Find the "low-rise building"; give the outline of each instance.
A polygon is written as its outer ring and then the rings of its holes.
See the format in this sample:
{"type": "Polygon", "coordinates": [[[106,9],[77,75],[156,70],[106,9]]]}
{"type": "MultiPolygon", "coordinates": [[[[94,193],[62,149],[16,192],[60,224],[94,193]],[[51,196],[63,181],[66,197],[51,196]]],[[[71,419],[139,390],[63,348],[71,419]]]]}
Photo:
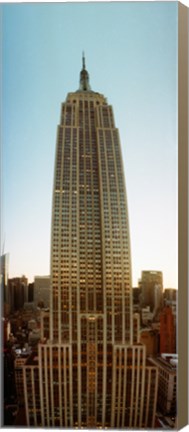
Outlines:
{"type": "Polygon", "coordinates": [[[43,371],[39,371],[38,360],[38,356],[36,353],[32,353],[32,354],[27,360],[27,361],[23,367],[23,372],[24,394],[25,398],[26,418],[27,425],[35,426],[40,427],[42,423],[42,416],[40,402],[40,394],[39,375],[43,371]],[[34,399],[35,403],[32,403],[34,399]]]}
{"type": "Polygon", "coordinates": [[[35,319],[31,319],[28,323],[28,329],[30,330],[34,330],[38,328],[38,324],[36,320],[35,319]]]}
{"type": "Polygon", "coordinates": [[[158,367],[159,382],[158,385],[158,407],[163,415],[167,415],[176,416],[176,412],[177,406],[176,408],[177,385],[177,368],[178,358],[177,354],[167,354],[163,354],[156,359],[152,358],[150,359],[151,363],[158,367]]]}
{"type": "Polygon", "coordinates": [[[15,357],[14,364],[15,377],[16,391],[19,405],[23,405],[24,403],[24,393],[23,374],[23,367],[31,354],[31,349],[28,345],[27,347],[21,348],[17,347],[13,348],[14,353],[15,357]]]}
{"type": "Polygon", "coordinates": [[[147,324],[153,320],[153,312],[150,311],[150,306],[145,306],[147,307],[142,308],[141,312],[141,316],[142,324],[145,325],[149,325],[147,324]]]}
{"type": "Polygon", "coordinates": [[[41,330],[38,328],[36,328],[29,332],[28,341],[30,345],[36,345],[39,341],[41,338],[41,330]]]}
{"type": "Polygon", "coordinates": [[[49,327],[50,317],[49,310],[47,309],[41,311],[41,339],[44,340],[44,339],[47,340],[50,338],[50,334],[49,330],[50,326],[49,327]]]}
{"type": "Polygon", "coordinates": [[[144,344],[146,347],[146,355],[149,356],[155,356],[158,354],[159,350],[159,332],[150,328],[145,328],[140,331],[140,342],[144,344]]]}

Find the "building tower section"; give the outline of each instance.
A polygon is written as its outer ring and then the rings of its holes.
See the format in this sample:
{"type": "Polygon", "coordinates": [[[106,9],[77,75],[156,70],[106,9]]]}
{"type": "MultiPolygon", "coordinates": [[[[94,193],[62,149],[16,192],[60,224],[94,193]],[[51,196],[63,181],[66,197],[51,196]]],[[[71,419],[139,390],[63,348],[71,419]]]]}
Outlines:
{"type": "Polygon", "coordinates": [[[76,342],[80,331],[81,323],[77,321],[81,313],[92,314],[103,314],[105,330],[107,334],[106,339],[112,342],[132,343],[131,318],[131,296],[130,255],[128,217],[123,170],[118,132],[114,123],[112,108],[103,96],[88,89],[88,74],[83,76],[85,70],[83,65],[80,81],[80,90],[69,94],[61,110],[61,120],[58,130],[55,167],[53,202],[52,229],[51,272],[52,277],[51,304],[52,319],[51,324],[51,339],[60,342],[76,342]]]}
{"type": "Polygon", "coordinates": [[[153,427],[156,401],[156,391],[149,393],[157,384],[156,368],[146,369],[145,347],[137,343],[139,337],[133,333],[131,266],[128,213],[123,166],[118,129],[116,128],[112,109],[103,95],[91,90],[84,57],[80,78],[79,90],[68,95],[61,108],[60,124],[58,125],[54,175],[51,240],[50,337],[46,344],[40,343],[38,352],[41,413],[41,426],[46,427],[153,427]]]}

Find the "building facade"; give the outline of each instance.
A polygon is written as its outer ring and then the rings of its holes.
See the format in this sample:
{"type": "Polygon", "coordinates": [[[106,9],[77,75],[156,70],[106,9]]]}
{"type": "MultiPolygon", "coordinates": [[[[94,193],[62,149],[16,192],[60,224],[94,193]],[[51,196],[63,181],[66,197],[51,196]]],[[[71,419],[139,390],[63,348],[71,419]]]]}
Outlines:
{"type": "Polygon", "coordinates": [[[149,356],[156,357],[159,352],[159,332],[156,330],[151,329],[153,328],[145,328],[140,331],[140,342],[146,346],[146,353],[147,357],[149,356]]]}
{"type": "Polygon", "coordinates": [[[154,358],[150,360],[152,364],[156,365],[158,368],[159,379],[158,382],[158,408],[163,415],[171,415],[175,417],[177,414],[177,406],[176,402],[177,398],[177,378],[178,354],[172,354],[162,353],[161,356],[155,359],[154,358]]]}
{"type": "Polygon", "coordinates": [[[36,307],[40,306],[42,307],[49,308],[50,294],[50,276],[35,276],[34,281],[34,303],[36,307]]]}
{"type": "MultiPolygon", "coordinates": [[[[44,427],[118,427],[153,427],[154,423],[157,388],[157,368],[146,364],[146,351],[144,346],[136,342],[140,339],[136,336],[137,319],[133,328],[131,269],[128,212],[123,167],[118,130],[115,125],[113,111],[104,96],[91,90],[89,83],[89,77],[83,57],[83,65],[80,75],[80,86],[78,91],[68,94],[66,101],[62,104],[60,124],[58,128],[57,137],[52,213],[50,313],[49,340],[45,343],[40,343],[38,351],[40,407],[37,415],[31,419],[29,414],[33,408],[27,413],[28,425],[41,416],[40,424],[44,427]]],[[[34,373],[28,364],[25,368],[25,395],[27,408],[29,387],[34,373]]]]}
{"type": "Polygon", "coordinates": [[[24,276],[20,277],[16,277],[9,279],[8,280],[8,300],[10,307],[10,312],[14,313],[16,311],[23,308],[24,304],[27,300],[27,295],[28,279],[24,276]]]}
{"type": "Polygon", "coordinates": [[[30,283],[28,285],[28,302],[30,303],[34,301],[34,282],[30,283]]]}
{"type": "Polygon", "coordinates": [[[178,295],[178,291],[177,289],[167,288],[164,291],[164,306],[170,306],[172,310],[174,317],[174,322],[175,328],[177,325],[177,316],[178,298],[177,300],[178,295]]]}
{"type": "Polygon", "coordinates": [[[174,317],[171,306],[165,306],[162,311],[160,315],[160,353],[176,353],[176,329],[174,321],[174,317]]]}
{"type": "Polygon", "coordinates": [[[158,309],[161,308],[163,300],[163,277],[162,272],[158,271],[151,271],[147,270],[149,271],[142,271],[141,279],[139,281],[139,286],[141,290],[141,306],[143,307],[150,306],[150,310],[155,314],[158,309]]]}

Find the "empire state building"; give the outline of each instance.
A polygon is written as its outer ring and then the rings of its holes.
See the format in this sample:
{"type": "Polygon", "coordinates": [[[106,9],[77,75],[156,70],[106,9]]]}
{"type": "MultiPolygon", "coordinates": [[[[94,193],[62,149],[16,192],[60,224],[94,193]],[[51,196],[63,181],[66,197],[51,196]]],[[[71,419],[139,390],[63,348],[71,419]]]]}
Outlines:
{"type": "Polygon", "coordinates": [[[28,426],[87,428],[109,427],[114,428],[133,427],[145,428],[154,426],[157,390],[157,369],[146,362],[145,346],[139,343],[139,318],[132,313],[131,264],[128,214],[124,174],[118,130],[115,125],[113,111],[104,96],[92,90],[89,83],[89,77],[83,56],[79,90],[69,93],[61,108],[60,122],[57,132],[52,211],[51,246],[51,282],[49,322],[46,316],[42,321],[42,332],[47,334],[46,340],[42,340],[38,346],[38,354],[35,365],[32,361],[23,367],[26,411],[28,426]]]}

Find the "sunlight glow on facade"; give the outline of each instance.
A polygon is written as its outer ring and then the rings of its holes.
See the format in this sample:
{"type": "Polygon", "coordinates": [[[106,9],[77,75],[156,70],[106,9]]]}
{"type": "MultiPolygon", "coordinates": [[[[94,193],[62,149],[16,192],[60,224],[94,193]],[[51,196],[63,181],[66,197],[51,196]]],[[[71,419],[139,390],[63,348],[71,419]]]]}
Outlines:
{"type": "Polygon", "coordinates": [[[52,213],[51,250],[51,281],[49,327],[48,340],[38,345],[38,361],[34,370],[32,365],[24,365],[25,401],[28,425],[48,427],[88,427],[95,428],[106,427],[117,428],[126,427],[145,428],[154,426],[157,391],[157,368],[146,364],[146,347],[139,343],[139,327],[137,319],[133,316],[132,304],[131,264],[128,213],[122,158],[118,130],[115,125],[112,107],[107,102],[104,96],[91,90],[89,83],[89,77],[83,56],[79,90],[68,95],[61,108],[61,116],[57,134],[52,213]]]}

